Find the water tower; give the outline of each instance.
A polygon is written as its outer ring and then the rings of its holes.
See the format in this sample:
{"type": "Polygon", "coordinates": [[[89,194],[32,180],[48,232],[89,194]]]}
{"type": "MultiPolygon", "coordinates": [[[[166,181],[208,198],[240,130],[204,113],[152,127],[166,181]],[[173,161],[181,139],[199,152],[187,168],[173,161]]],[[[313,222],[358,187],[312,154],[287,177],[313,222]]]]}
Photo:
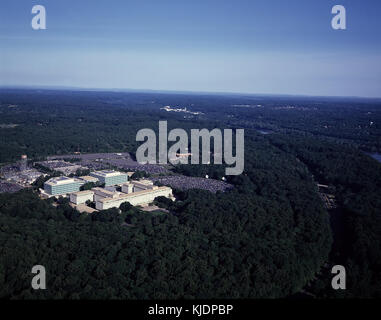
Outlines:
{"type": "Polygon", "coordinates": [[[27,155],[23,155],[21,156],[20,167],[20,171],[26,171],[27,169],[27,155]]]}

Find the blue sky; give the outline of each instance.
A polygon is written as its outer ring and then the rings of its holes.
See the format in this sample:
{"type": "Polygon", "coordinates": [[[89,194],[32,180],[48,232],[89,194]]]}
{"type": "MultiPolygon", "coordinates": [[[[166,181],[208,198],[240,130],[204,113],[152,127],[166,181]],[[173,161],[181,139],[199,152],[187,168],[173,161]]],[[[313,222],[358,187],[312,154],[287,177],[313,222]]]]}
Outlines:
{"type": "Polygon", "coordinates": [[[381,97],[381,2],[376,0],[287,0],[143,0],[106,1],[70,0],[60,1],[2,0],[0,4],[0,85],[69,86],[93,88],[110,88],[230,92],[381,97]],[[339,31],[331,29],[331,8],[336,4],[345,5],[347,12],[347,30],[339,31]],[[47,30],[34,31],[31,27],[31,9],[34,4],[44,5],[47,12],[47,30]]]}

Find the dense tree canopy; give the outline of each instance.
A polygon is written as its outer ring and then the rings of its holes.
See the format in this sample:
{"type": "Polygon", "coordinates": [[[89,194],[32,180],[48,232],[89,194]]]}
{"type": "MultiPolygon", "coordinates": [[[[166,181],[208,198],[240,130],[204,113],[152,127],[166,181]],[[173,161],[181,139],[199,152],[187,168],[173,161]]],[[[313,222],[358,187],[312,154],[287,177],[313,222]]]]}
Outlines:
{"type": "Polygon", "coordinates": [[[49,289],[37,295],[51,298],[214,298],[283,297],[298,291],[310,280],[327,259],[331,240],[327,214],[314,190],[314,185],[305,173],[306,168],[285,154],[283,159],[279,159],[279,151],[264,141],[254,141],[258,157],[248,161],[246,174],[242,180],[237,180],[236,190],[215,194],[199,190],[177,193],[178,201],[168,205],[171,213],[165,214],[146,213],[123,204],[121,215],[116,208],[88,215],[80,214],[68,205],[67,200],[61,199],[57,208],[39,199],[30,191],[0,196],[1,260],[4,274],[1,295],[5,297],[29,298],[37,296],[29,287],[31,266],[41,264],[47,267],[49,289]]]}

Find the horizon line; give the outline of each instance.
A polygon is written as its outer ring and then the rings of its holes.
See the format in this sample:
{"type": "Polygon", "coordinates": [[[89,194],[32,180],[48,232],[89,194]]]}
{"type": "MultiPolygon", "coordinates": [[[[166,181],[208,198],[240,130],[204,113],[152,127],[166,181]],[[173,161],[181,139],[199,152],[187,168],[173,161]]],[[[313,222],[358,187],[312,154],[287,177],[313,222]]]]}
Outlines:
{"type": "Polygon", "coordinates": [[[162,93],[204,95],[221,95],[262,96],[285,97],[294,97],[317,98],[326,98],[337,99],[341,98],[348,99],[360,99],[381,100],[381,96],[354,96],[332,95],[324,95],[302,94],[271,93],[250,93],[246,92],[212,91],[179,90],[160,89],[114,88],[89,87],[73,86],[46,85],[0,85],[0,89],[28,89],[45,90],[74,91],[87,91],[110,92],[117,92],[124,93],[122,92],[151,93],[162,93]]]}

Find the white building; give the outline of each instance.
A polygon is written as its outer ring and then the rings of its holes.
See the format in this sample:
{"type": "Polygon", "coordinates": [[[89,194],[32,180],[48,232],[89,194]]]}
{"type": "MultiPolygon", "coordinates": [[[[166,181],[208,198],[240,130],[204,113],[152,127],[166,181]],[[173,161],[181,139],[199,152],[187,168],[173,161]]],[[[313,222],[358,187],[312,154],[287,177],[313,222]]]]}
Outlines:
{"type": "Polygon", "coordinates": [[[73,193],[70,194],[70,202],[71,202],[78,205],[79,204],[83,204],[87,202],[85,201],[94,201],[94,191],[90,190],[84,190],[86,191],[81,191],[73,193]]]}
{"type": "Polygon", "coordinates": [[[149,180],[140,180],[138,181],[131,181],[132,185],[133,183],[134,190],[133,188],[134,192],[136,192],[146,190],[153,190],[158,188],[157,186],[153,185],[153,182],[149,180]]]}
{"type": "Polygon", "coordinates": [[[162,196],[173,199],[172,188],[164,186],[162,187],[155,186],[151,180],[141,180],[139,181],[131,181],[122,185],[122,192],[113,191],[98,187],[92,188],[91,190],[72,192],[70,195],[70,201],[77,205],[82,205],[89,201],[94,201],[96,205],[96,210],[103,210],[115,207],[118,208],[123,202],[128,202],[132,205],[144,205],[153,202],[156,197],[162,196]]]}
{"type": "Polygon", "coordinates": [[[96,209],[103,210],[115,207],[118,208],[122,203],[127,202],[134,206],[138,205],[142,205],[151,203],[156,197],[163,196],[168,198],[173,199],[172,188],[164,186],[162,187],[153,186],[157,188],[144,190],[126,194],[127,193],[122,193],[116,194],[112,197],[104,198],[99,198],[96,202],[96,209]]]}
{"type": "Polygon", "coordinates": [[[135,192],[134,191],[134,185],[131,183],[125,183],[127,184],[123,184],[121,188],[121,190],[122,192],[127,194],[135,192]]]}
{"type": "Polygon", "coordinates": [[[158,189],[158,186],[154,185],[152,181],[148,180],[141,180],[137,181],[131,181],[122,185],[122,192],[130,194],[129,193],[137,192],[145,190],[154,190],[158,189]]]}
{"type": "Polygon", "coordinates": [[[94,193],[94,201],[96,202],[101,199],[106,198],[115,198],[119,196],[119,193],[117,192],[110,191],[103,188],[97,187],[96,188],[92,188],[92,190],[94,193]]]}

